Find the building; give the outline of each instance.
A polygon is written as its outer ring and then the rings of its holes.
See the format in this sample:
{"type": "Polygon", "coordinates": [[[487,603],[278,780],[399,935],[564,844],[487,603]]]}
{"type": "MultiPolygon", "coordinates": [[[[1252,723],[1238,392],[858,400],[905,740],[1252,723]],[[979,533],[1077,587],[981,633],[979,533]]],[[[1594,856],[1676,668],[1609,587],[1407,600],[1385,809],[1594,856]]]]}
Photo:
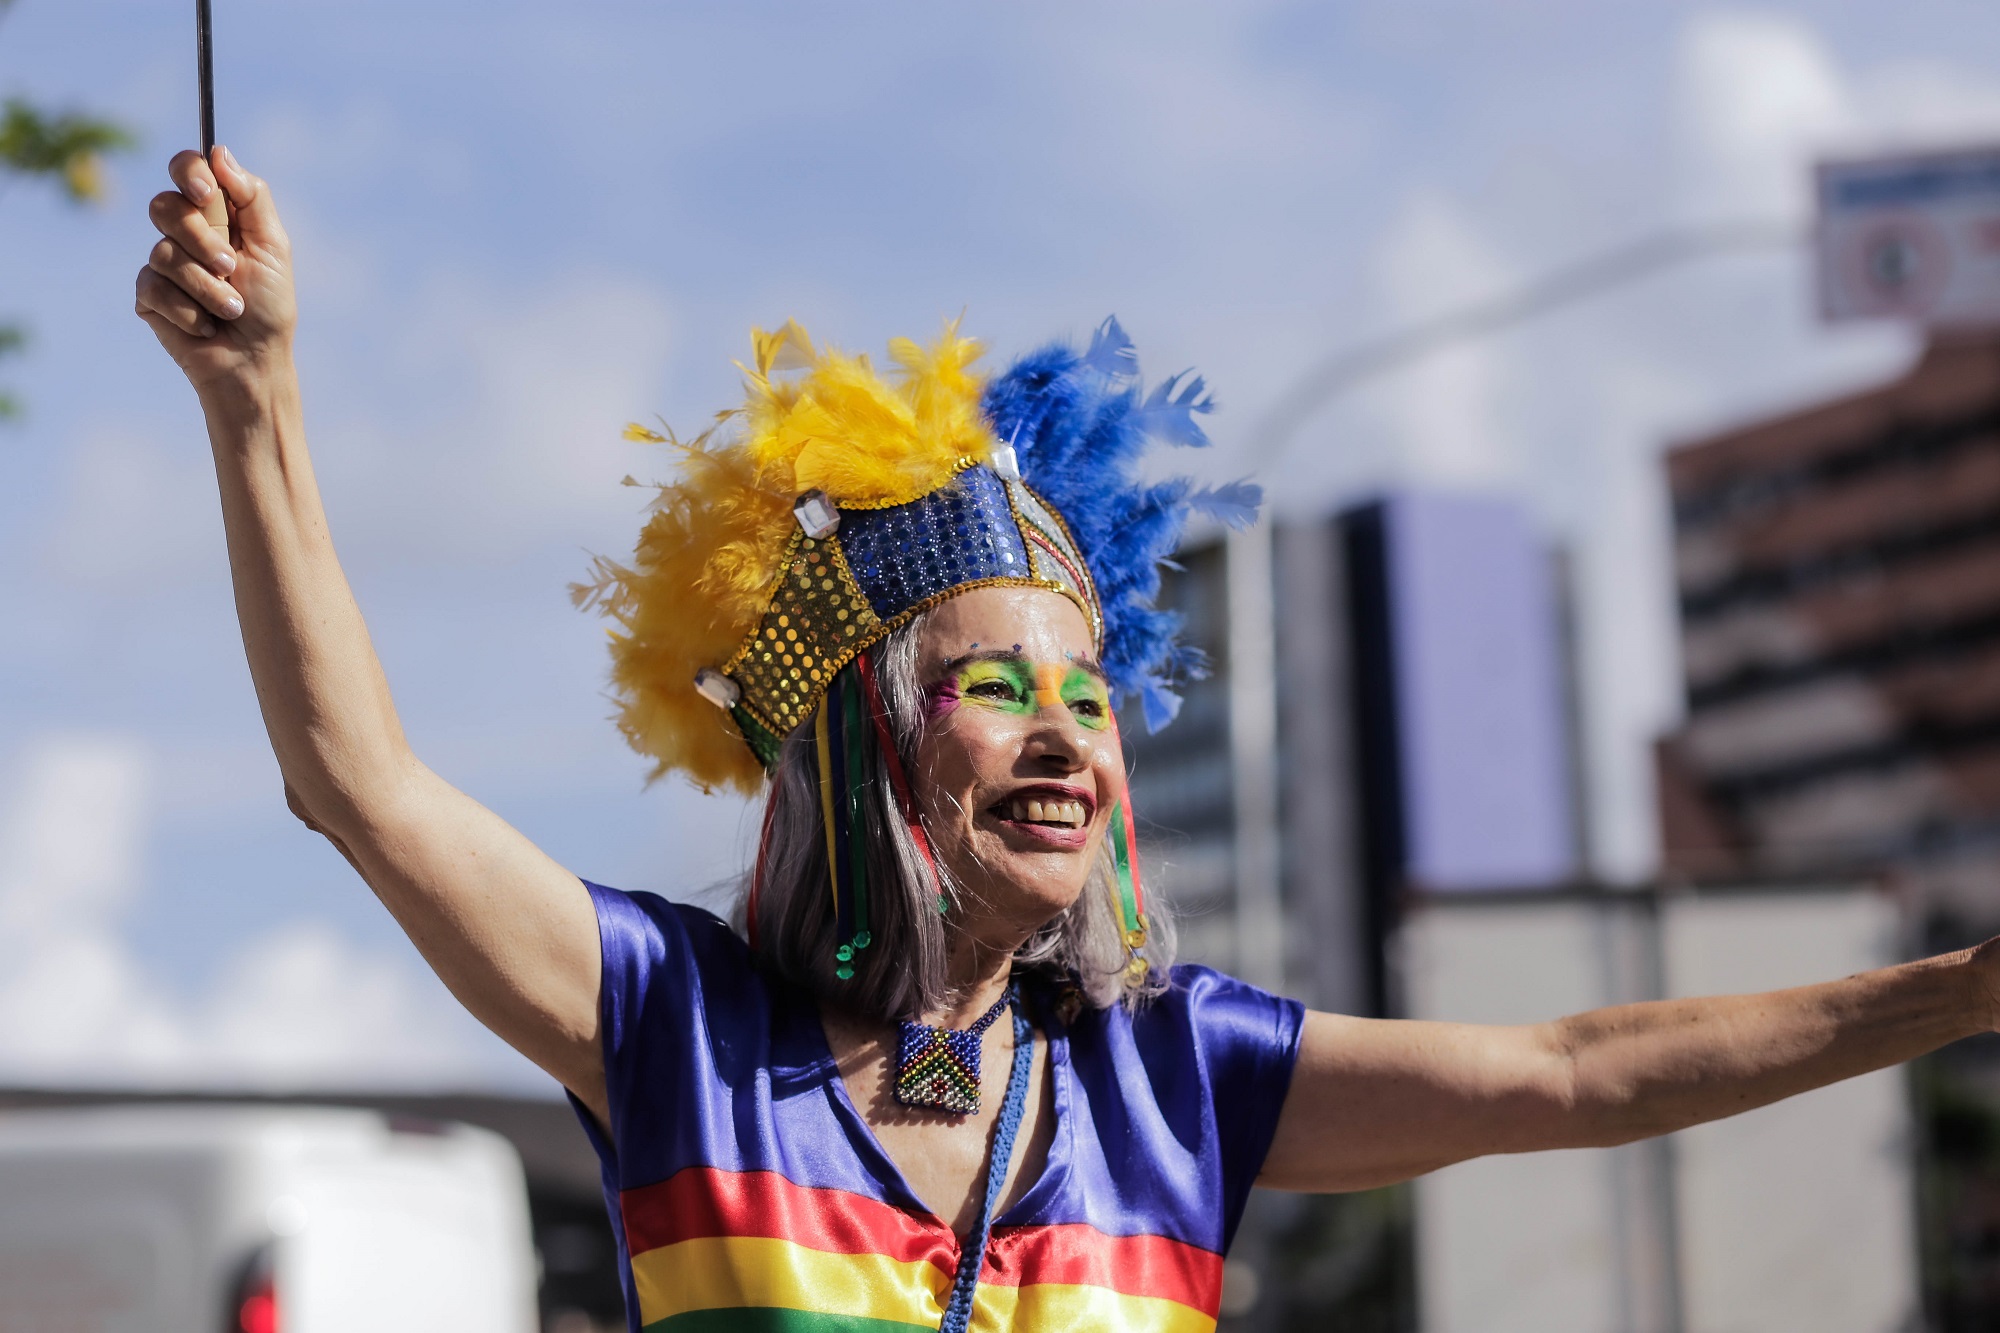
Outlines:
{"type": "MultiPolygon", "coordinates": [[[[1939,952],[2000,932],[2000,334],[1938,334],[1906,375],[1874,389],[1679,446],[1668,455],[1687,710],[1684,724],[1657,747],[1664,873],[1693,882],[1863,874],[1883,880],[1909,908],[1919,937],[1901,941],[1905,952],[1939,952]]],[[[1927,1325],[1946,1330],[1991,1328],[2000,1311],[2000,1056],[1990,1040],[1960,1043],[1919,1064],[1915,1076],[1927,1325]]]]}
{"type": "Polygon", "coordinates": [[[1935,916],[1954,916],[1985,930],[2000,917],[2000,338],[1938,338],[1905,377],[1876,389],[1680,446],[1668,455],[1687,711],[1685,724],[1659,746],[1663,858],[1668,874],[1699,878],[1883,871],[1935,916]]]}

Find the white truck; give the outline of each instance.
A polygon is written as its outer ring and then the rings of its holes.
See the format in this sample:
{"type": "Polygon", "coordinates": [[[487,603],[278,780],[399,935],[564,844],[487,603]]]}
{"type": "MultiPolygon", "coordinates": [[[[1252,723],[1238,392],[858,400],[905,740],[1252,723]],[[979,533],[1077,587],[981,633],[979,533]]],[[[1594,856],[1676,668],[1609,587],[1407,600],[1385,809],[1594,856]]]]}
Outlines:
{"type": "Polygon", "coordinates": [[[475,1333],[535,1333],[537,1272],[521,1164],[511,1145],[495,1134],[459,1124],[403,1123],[369,1111],[218,1106],[136,1106],[0,1112],[0,1333],[475,1333]]]}

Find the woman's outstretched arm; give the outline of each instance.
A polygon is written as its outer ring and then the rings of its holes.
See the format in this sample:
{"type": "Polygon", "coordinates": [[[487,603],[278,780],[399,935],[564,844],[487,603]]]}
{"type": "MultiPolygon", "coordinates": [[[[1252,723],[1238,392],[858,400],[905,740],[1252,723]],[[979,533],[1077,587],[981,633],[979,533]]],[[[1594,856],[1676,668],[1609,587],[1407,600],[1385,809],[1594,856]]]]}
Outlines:
{"type": "Polygon", "coordinates": [[[237,612],[260,706],[293,812],[335,844],[375,891],[448,987],[474,1015],[604,1116],[603,1072],[597,1037],[600,958],[594,910],[581,883],[500,819],[419,763],[405,741],[385,678],[335,554],[308,455],[292,351],[295,309],[289,246],[268,188],[219,148],[212,163],[185,151],[169,164],[176,189],[155,197],[150,213],[162,236],[137,280],[137,310],[198,391],[217,470],[237,612]],[[231,205],[235,240],[205,223],[198,205],[220,187],[231,205]]]}
{"type": "Polygon", "coordinates": [[[1761,994],[1647,1002],[1596,1010],[1547,1024],[1519,1027],[1372,1020],[1309,1013],[1295,1076],[1260,1183],[1282,1189],[1332,1192],[1386,1185],[1479,1155],[1620,1144],[1717,1119],[1922,1055],[1959,1038],[1994,1029],[2000,984],[2000,955],[1993,941],[1977,949],[1859,974],[1840,981],[1761,994]]]}

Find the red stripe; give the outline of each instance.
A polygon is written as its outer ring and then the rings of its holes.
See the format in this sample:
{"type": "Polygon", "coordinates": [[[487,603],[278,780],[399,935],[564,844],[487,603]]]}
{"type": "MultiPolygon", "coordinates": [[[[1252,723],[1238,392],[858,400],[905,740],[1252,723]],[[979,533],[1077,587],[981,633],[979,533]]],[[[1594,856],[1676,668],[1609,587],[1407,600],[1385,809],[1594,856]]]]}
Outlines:
{"type": "Polygon", "coordinates": [[[734,1172],[692,1166],[655,1185],[622,1191],[620,1199],[629,1252],[634,1255],[690,1239],[714,1237],[756,1237],[786,1240],[818,1250],[842,1254],[880,1254],[902,1262],[932,1261],[948,1275],[956,1268],[959,1247],[949,1231],[935,1222],[926,1222],[888,1204],[845,1190],[801,1187],[770,1171],[734,1172]]]}
{"type": "Polygon", "coordinates": [[[1143,917],[1145,903],[1140,864],[1128,786],[1126,798],[1120,802],[1120,812],[1127,855],[1127,864],[1131,880],[1134,912],[1143,917]]]}
{"type": "Polygon", "coordinates": [[[1009,1285],[1066,1284],[1102,1287],[1133,1296],[1162,1298],[1213,1314],[1219,1305],[1223,1257],[1203,1248],[1157,1236],[1113,1237],[1085,1224],[994,1228],[981,1280],[1009,1285]]]}
{"type": "MultiPolygon", "coordinates": [[[[1142,916],[1144,912],[1144,897],[1128,776],[1128,781],[1119,806],[1128,868],[1131,880],[1134,911],[1142,916]]],[[[1122,757],[1122,737],[1119,732],[1116,710],[1108,710],[1114,746],[1122,757]]],[[[1138,924],[1121,922],[1121,929],[1138,924]]]]}
{"type": "Polygon", "coordinates": [[[893,791],[913,839],[931,873],[934,886],[942,886],[932,849],[925,831],[910,787],[904,774],[895,740],[889,728],[889,716],[875,679],[872,658],[866,652],[855,660],[868,701],[870,716],[877,734],[879,747],[889,774],[893,791]]]}
{"type": "Polygon", "coordinates": [[[1038,529],[1029,536],[1068,573],[1080,594],[1088,600],[1090,584],[1053,541],[1038,529]]]}

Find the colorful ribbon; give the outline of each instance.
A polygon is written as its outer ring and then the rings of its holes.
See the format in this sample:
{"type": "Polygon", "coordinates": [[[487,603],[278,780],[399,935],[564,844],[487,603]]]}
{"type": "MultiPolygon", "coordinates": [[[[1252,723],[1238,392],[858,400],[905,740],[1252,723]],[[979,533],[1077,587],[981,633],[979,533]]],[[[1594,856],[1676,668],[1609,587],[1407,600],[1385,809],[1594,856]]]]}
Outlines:
{"type": "MultiPolygon", "coordinates": [[[[1120,923],[1121,937],[1128,953],[1127,972],[1135,982],[1143,979],[1149,969],[1148,961],[1139,953],[1146,941],[1147,930],[1140,868],[1128,786],[1112,810],[1107,833],[1115,873],[1112,886],[1115,910],[1120,923]]],[[[1118,747],[1122,767],[1123,751],[1114,710],[1109,713],[1113,743],[1118,747]]]]}
{"type": "Polygon", "coordinates": [[[923,827],[913,794],[900,761],[899,752],[889,726],[889,714],[880,694],[871,660],[865,655],[856,659],[855,665],[867,700],[876,739],[899,807],[913,839],[931,875],[933,886],[942,885],[934,854],[923,827]]]}
{"type": "Polygon", "coordinates": [[[863,724],[858,671],[851,667],[838,672],[814,720],[818,783],[836,942],[836,977],[851,980],[856,953],[872,944],[869,895],[866,789],[869,781],[868,752],[871,730],[863,724]]]}

